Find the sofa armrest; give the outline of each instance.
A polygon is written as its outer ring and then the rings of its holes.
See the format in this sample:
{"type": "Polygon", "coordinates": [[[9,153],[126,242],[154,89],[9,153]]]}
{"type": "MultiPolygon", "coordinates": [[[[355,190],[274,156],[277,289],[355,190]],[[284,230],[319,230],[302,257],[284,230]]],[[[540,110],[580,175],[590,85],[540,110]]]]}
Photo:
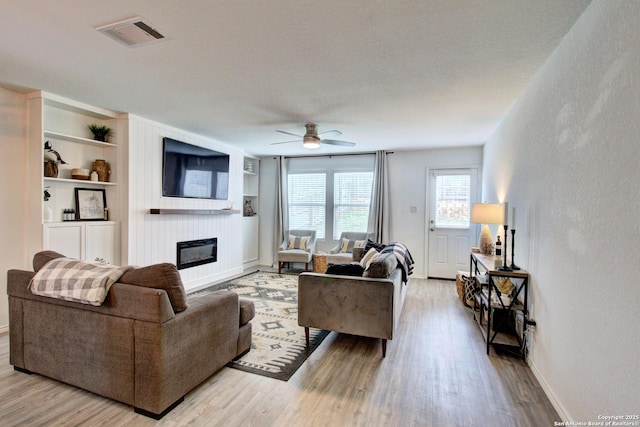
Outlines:
{"type": "Polygon", "coordinates": [[[238,295],[229,291],[220,291],[189,299],[189,308],[183,312],[178,313],[174,318],[162,324],[140,321],[135,323],[135,407],[157,414],[163,411],[230,361],[236,356],[239,327],[239,308],[238,295]]]}

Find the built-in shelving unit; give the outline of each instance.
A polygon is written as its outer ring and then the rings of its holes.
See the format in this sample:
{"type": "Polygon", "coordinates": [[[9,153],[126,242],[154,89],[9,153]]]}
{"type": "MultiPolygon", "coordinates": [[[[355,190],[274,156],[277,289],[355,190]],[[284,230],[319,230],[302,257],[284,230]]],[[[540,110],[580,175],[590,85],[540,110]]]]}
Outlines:
{"type": "Polygon", "coordinates": [[[243,172],[244,178],[243,185],[243,225],[242,229],[243,237],[243,260],[245,267],[253,266],[258,264],[259,218],[259,172],[260,164],[259,159],[249,156],[245,156],[243,160],[243,172]]]}
{"type": "Polygon", "coordinates": [[[120,196],[117,182],[118,174],[118,145],[117,132],[120,113],[81,103],[41,91],[27,94],[29,119],[28,138],[30,147],[29,164],[30,183],[29,192],[29,204],[35,208],[30,214],[29,221],[33,223],[34,235],[30,237],[31,252],[46,249],[65,248],[77,255],[104,258],[113,262],[119,260],[120,220],[118,207],[120,196]],[[65,209],[76,209],[75,188],[89,188],[104,189],[111,221],[105,221],[96,229],[97,224],[92,225],[91,232],[85,230],[86,223],[75,221],[77,227],[62,219],[65,209]],[[95,160],[103,160],[109,164],[110,172],[103,182],[72,178],[71,171],[75,168],[91,169],[95,160]],[[44,175],[44,145],[47,140],[65,163],[58,163],[58,174],[54,177],[44,175]],[[91,124],[106,125],[112,130],[106,142],[96,141],[87,126],[91,124]],[[85,250],[86,238],[69,239],[67,235],[71,230],[77,231],[78,236],[94,236],[91,240],[91,251],[85,250]],[[43,196],[45,189],[51,196],[46,202],[43,196]],[[99,230],[100,236],[95,238],[95,230],[99,230]],[[44,214],[50,210],[52,218],[44,214]]]}

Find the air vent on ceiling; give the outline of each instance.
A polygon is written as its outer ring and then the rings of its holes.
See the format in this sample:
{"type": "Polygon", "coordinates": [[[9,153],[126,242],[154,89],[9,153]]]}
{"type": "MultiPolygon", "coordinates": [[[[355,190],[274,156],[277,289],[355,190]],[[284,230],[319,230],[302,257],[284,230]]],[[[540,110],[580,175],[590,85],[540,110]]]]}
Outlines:
{"type": "Polygon", "coordinates": [[[130,47],[135,47],[160,42],[169,38],[162,34],[158,29],[153,27],[149,22],[140,17],[133,17],[125,20],[110,24],[103,25],[95,28],[99,31],[130,47]]]}

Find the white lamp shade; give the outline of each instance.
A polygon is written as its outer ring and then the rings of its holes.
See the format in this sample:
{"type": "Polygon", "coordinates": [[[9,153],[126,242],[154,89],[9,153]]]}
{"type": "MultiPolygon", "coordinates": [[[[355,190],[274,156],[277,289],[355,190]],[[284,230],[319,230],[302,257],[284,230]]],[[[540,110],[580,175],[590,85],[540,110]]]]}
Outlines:
{"type": "Polygon", "coordinates": [[[505,208],[503,204],[476,203],[472,205],[470,222],[475,223],[482,224],[479,245],[481,251],[486,254],[490,254],[487,250],[493,243],[493,239],[488,224],[504,224],[505,208]]]}
{"type": "Polygon", "coordinates": [[[474,223],[483,224],[504,224],[504,214],[505,210],[503,204],[477,203],[472,205],[470,222],[474,223]]]}

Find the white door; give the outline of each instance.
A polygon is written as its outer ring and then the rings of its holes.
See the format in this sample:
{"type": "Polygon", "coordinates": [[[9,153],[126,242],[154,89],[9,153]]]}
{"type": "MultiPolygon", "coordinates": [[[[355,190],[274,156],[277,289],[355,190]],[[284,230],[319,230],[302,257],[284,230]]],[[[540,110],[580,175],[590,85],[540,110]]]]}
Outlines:
{"type": "Polygon", "coordinates": [[[428,277],[454,279],[457,270],[467,271],[469,267],[469,253],[475,239],[475,227],[471,227],[470,220],[471,203],[477,199],[477,169],[440,169],[429,171],[429,212],[427,228],[428,232],[428,277]]]}

